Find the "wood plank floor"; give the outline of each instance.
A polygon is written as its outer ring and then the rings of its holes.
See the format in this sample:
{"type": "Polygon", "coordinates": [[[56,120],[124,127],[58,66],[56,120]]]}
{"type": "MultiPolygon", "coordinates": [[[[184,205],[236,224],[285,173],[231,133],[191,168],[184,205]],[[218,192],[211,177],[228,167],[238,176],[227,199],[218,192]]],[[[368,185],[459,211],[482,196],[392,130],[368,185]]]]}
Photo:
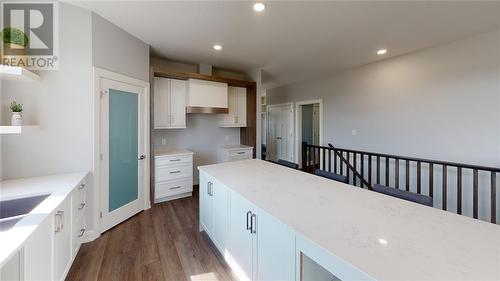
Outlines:
{"type": "Polygon", "coordinates": [[[154,205],[151,209],[142,212],[103,234],[101,237],[92,242],[83,244],[65,280],[84,281],[104,280],[109,281],[117,280],[122,281],[131,280],[135,281],[148,280],[156,281],[209,280],[238,280],[205,234],[198,231],[198,196],[191,197],[154,205]]]}

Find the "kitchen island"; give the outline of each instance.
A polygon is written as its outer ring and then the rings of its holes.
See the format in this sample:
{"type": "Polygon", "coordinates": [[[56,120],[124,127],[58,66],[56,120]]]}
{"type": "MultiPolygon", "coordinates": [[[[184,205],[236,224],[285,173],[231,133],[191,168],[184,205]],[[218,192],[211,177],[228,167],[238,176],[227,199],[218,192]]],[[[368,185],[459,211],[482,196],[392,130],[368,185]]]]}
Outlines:
{"type": "Polygon", "coordinates": [[[500,226],[380,194],[260,160],[255,159],[199,167],[200,173],[200,229],[206,232],[233,269],[241,279],[256,280],[272,278],[296,280],[307,280],[301,269],[304,254],[336,278],[345,280],[500,280],[500,226]],[[255,238],[244,238],[246,229],[255,238]]]}

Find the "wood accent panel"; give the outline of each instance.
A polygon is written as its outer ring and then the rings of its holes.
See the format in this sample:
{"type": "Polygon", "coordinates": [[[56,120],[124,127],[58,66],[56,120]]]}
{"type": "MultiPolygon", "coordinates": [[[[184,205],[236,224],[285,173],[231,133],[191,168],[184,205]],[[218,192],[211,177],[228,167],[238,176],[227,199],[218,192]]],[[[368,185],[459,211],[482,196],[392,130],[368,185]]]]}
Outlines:
{"type": "Polygon", "coordinates": [[[256,144],[256,138],[257,104],[256,97],[257,99],[256,89],[256,85],[254,82],[253,85],[246,86],[247,90],[247,127],[240,128],[240,143],[246,145],[253,146],[253,158],[255,158],[257,149],[256,144]]]}
{"type": "Polygon", "coordinates": [[[159,67],[154,66],[150,68],[154,75],[154,76],[159,77],[171,78],[187,80],[188,79],[197,79],[210,81],[217,82],[226,83],[230,86],[244,87],[251,86],[255,86],[256,82],[235,79],[231,78],[218,77],[196,73],[184,72],[180,72],[159,67]]]}
{"type": "Polygon", "coordinates": [[[206,235],[198,231],[198,197],[195,193],[195,196],[154,205],[151,209],[142,212],[108,231],[94,241],[83,245],[74,262],[66,279],[74,281],[115,280],[153,281],[184,280],[237,280],[236,276],[229,267],[206,235]]]}

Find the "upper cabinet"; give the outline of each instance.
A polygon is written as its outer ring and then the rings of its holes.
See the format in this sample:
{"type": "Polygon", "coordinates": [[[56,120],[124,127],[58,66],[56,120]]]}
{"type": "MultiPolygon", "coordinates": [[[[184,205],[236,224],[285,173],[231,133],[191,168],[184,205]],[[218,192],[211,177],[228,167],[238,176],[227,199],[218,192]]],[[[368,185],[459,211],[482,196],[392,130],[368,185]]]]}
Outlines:
{"type": "Polygon", "coordinates": [[[189,79],[188,86],[187,108],[186,113],[228,113],[228,85],[224,83],[210,81],[195,79],[189,79]]]}
{"type": "Polygon", "coordinates": [[[155,77],[154,80],[154,129],[186,128],[186,105],[187,85],[187,81],[183,80],[165,78],[155,77]]]}
{"type": "Polygon", "coordinates": [[[238,87],[228,87],[228,97],[229,113],[221,115],[221,127],[247,127],[246,118],[247,113],[246,109],[247,107],[246,105],[247,95],[246,88],[238,87]]]}

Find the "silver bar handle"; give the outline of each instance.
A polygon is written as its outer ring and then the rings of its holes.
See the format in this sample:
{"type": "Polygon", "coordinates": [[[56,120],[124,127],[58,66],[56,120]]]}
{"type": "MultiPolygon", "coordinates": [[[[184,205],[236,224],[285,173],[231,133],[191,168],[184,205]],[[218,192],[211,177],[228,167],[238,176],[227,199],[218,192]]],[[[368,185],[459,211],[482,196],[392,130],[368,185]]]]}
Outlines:
{"type": "Polygon", "coordinates": [[[251,211],[248,211],[246,215],[246,228],[247,230],[251,230],[251,222],[249,225],[250,219],[250,217],[252,213],[251,211]]]}
{"type": "Polygon", "coordinates": [[[176,171],[171,171],[170,174],[174,174],[182,172],[179,170],[176,171]]]}
{"type": "Polygon", "coordinates": [[[257,226],[256,218],[257,220],[256,214],[252,214],[251,219],[251,231],[249,231],[253,234],[257,233],[256,232],[256,224],[257,226]]]}
{"type": "Polygon", "coordinates": [[[178,186],[174,187],[169,188],[172,190],[181,188],[181,186],[178,186]]]}
{"type": "Polygon", "coordinates": [[[78,236],[80,238],[83,236],[86,230],[87,229],[83,228],[80,230],[80,232],[78,236]]]}
{"type": "Polygon", "coordinates": [[[79,185],[78,189],[81,190],[87,185],[84,183],[83,183],[79,185]]]}
{"type": "Polygon", "coordinates": [[[79,207],[77,208],[80,210],[81,210],[87,205],[85,203],[81,203],[79,207]]]}

